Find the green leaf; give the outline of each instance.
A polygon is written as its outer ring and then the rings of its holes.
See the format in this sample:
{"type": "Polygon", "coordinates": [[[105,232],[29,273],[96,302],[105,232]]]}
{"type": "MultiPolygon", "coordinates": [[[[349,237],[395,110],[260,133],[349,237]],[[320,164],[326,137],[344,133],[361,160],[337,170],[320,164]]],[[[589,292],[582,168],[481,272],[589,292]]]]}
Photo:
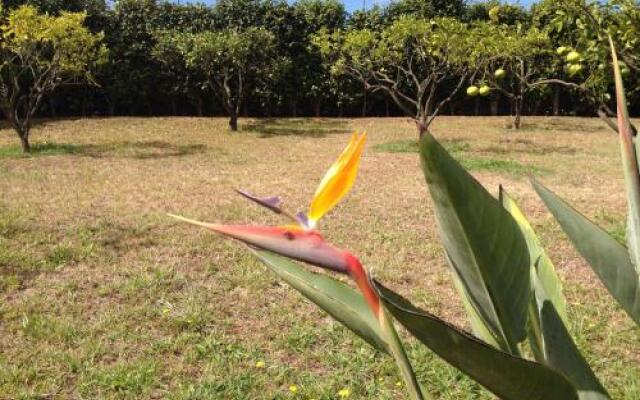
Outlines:
{"type": "Polygon", "coordinates": [[[611,294],[634,321],[640,325],[640,277],[637,273],[631,261],[627,249],[594,223],[570,206],[559,197],[537,181],[532,180],[532,184],[540,197],[559,223],[578,251],[589,263],[602,282],[611,294]]]}
{"type": "Polygon", "coordinates": [[[532,268],[553,305],[565,324],[568,322],[566,307],[566,300],[562,292],[562,284],[558,276],[554,266],[543,247],[535,231],[515,201],[502,186],[500,186],[499,199],[504,208],[510,213],[520,228],[526,241],[532,268]]]}
{"type": "MultiPolygon", "coordinates": [[[[520,228],[526,241],[529,252],[531,264],[531,271],[532,281],[538,280],[564,324],[568,325],[568,319],[566,309],[566,300],[562,292],[562,284],[550,259],[542,246],[538,237],[524,214],[520,209],[515,201],[508,194],[504,188],[500,185],[499,199],[504,208],[510,213],[520,228]]],[[[543,334],[541,330],[541,322],[539,318],[538,308],[535,296],[531,297],[529,325],[528,328],[529,340],[534,354],[537,360],[543,362],[545,359],[543,351],[543,334]]]]}
{"type": "Polygon", "coordinates": [[[483,342],[471,335],[416,307],[396,293],[375,282],[376,288],[388,310],[402,325],[420,341],[450,364],[469,376],[502,399],[507,400],[577,400],[578,396],[575,388],[563,375],[554,371],[547,366],[518,357],[497,349],[483,342]]]}
{"type": "Polygon", "coordinates": [[[389,349],[380,325],[361,294],[346,284],[328,276],[308,271],[288,259],[267,251],[251,249],[254,254],[272,271],[304,296],[377,349],[387,353],[389,349]]]}
{"type": "Polygon", "coordinates": [[[410,362],[400,339],[398,335],[390,315],[386,309],[382,306],[381,319],[380,325],[388,340],[389,351],[394,358],[409,392],[413,399],[420,400],[427,399],[431,399],[430,395],[424,390],[418,382],[410,362]]]}
{"type": "Polygon", "coordinates": [[[530,297],[530,264],[526,242],[516,222],[497,200],[488,193],[430,134],[426,133],[421,140],[420,149],[424,173],[434,205],[440,233],[451,267],[455,270],[454,277],[459,280],[457,286],[463,288],[462,295],[466,297],[487,330],[491,332],[501,349],[518,355],[518,343],[526,338],[527,309],[530,297]]]}
{"type": "MultiPolygon", "coordinates": [[[[493,332],[490,329],[488,325],[484,323],[483,319],[470,300],[468,295],[466,295],[466,290],[462,283],[462,279],[457,274],[457,268],[451,268],[453,276],[454,285],[461,295],[461,299],[474,334],[486,342],[499,349],[500,345],[493,332]]],[[[453,265],[453,261],[448,258],[449,265],[453,265]]]]}
{"type": "Polygon", "coordinates": [[[628,210],[627,241],[632,261],[638,273],[640,272],[640,166],[638,163],[638,149],[628,114],[627,103],[624,87],[617,55],[612,39],[609,37],[611,49],[616,91],[617,113],[617,122],[619,133],[620,145],[627,197],[628,210]]]}
{"type": "Polygon", "coordinates": [[[542,340],[541,348],[544,358],[541,362],[562,373],[572,382],[578,391],[580,400],[601,400],[610,399],[609,395],[589,366],[577,347],[555,307],[552,299],[547,295],[543,283],[534,275],[533,279],[537,316],[540,326],[542,340]]]}
{"type": "Polygon", "coordinates": [[[348,285],[326,275],[318,274],[308,271],[288,259],[267,251],[250,249],[270,270],[338,321],[376,348],[391,355],[394,359],[401,373],[411,397],[416,400],[430,399],[420,386],[393,324],[386,312],[382,312],[380,323],[375,317],[362,295],[348,285]]]}

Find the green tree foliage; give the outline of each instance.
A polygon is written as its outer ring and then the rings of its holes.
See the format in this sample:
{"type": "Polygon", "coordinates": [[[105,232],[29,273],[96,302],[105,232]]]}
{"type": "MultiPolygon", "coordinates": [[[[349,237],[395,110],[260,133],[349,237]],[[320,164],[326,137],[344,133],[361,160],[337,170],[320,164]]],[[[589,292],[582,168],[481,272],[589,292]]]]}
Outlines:
{"type": "Polygon", "coordinates": [[[419,18],[450,17],[459,18],[463,16],[465,9],[465,4],[464,0],[395,0],[390,3],[386,10],[387,18],[394,20],[402,16],[414,16],[419,18]]]}
{"type": "Polygon", "coordinates": [[[323,33],[316,36],[314,41],[326,59],[333,63],[333,73],[347,74],[362,82],[368,90],[387,94],[405,114],[413,118],[421,135],[426,132],[429,126],[445,105],[450,102],[466,80],[470,70],[468,62],[474,40],[469,34],[468,27],[454,18],[440,18],[428,20],[411,17],[401,17],[379,33],[368,29],[357,29],[332,33],[323,33]],[[452,78],[454,82],[445,90],[445,86],[452,78]]]}
{"type": "Polygon", "coordinates": [[[530,20],[530,15],[521,5],[501,2],[496,0],[491,0],[483,2],[474,2],[467,7],[464,19],[471,21],[491,21],[495,23],[508,25],[527,24],[530,20]]]}
{"type": "Polygon", "coordinates": [[[145,112],[150,115],[153,111],[151,104],[157,69],[152,57],[153,41],[153,32],[157,24],[157,6],[155,0],[118,0],[109,14],[105,28],[106,40],[107,45],[110,50],[110,56],[108,61],[99,72],[98,78],[104,89],[105,98],[111,115],[118,111],[131,114],[145,112]]]}
{"type": "MultiPolygon", "coordinates": [[[[620,57],[632,113],[640,111],[637,105],[640,71],[638,66],[640,13],[637,0],[611,0],[604,2],[581,0],[540,0],[531,9],[498,0],[475,2],[432,0],[400,0],[348,14],[339,0],[305,0],[294,2],[279,0],[221,0],[211,6],[161,0],[52,0],[8,0],[2,3],[10,10],[27,2],[54,16],[66,11],[87,11],[85,25],[95,34],[103,31],[110,58],[95,74],[99,87],[77,85],[58,90],[40,108],[39,115],[131,114],[136,115],[181,114],[218,115],[226,112],[199,75],[179,64],[170,66],[158,53],[159,32],[199,33],[229,29],[262,28],[273,35],[274,58],[266,71],[250,79],[251,94],[244,103],[242,113],[265,116],[400,114],[405,113],[384,90],[365,89],[363,82],[332,67],[334,62],[322,56],[311,38],[322,32],[370,31],[378,35],[402,18],[429,19],[445,16],[473,25],[487,23],[524,33],[534,28],[549,37],[550,56],[539,77],[546,80],[529,90],[522,114],[542,112],[592,114],[595,108],[599,113],[611,115],[613,82],[606,72],[608,65],[600,60],[607,55],[607,35],[613,36],[620,57]],[[569,48],[581,54],[578,62],[569,62],[555,51],[560,47],[569,48]]],[[[462,101],[456,95],[447,111],[464,113],[481,112],[482,100],[462,101]]],[[[499,90],[492,90],[490,96],[492,113],[508,113],[510,108],[499,90]]],[[[441,82],[436,97],[455,90],[459,77],[452,68],[449,76],[441,82]]],[[[404,53],[410,59],[411,50],[404,53]]],[[[485,80],[473,84],[488,84],[485,80]]],[[[172,41],[166,38],[164,46],[172,41]]]]}
{"type": "Polygon", "coordinates": [[[274,45],[273,34],[261,28],[250,28],[242,31],[236,30],[209,31],[192,34],[175,34],[178,38],[178,49],[184,56],[186,67],[202,75],[207,86],[215,93],[229,117],[229,126],[232,131],[236,131],[238,127],[237,122],[242,104],[251,89],[248,85],[260,74],[262,70],[269,67],[274,45]]]}
{"type": "MultiPolygon", "coordinates": [[[[547,83],[547,79],[550,73],[549,68],[553,52],[547,34],[534,27],[528,29],[522,25],[513,26],[501,25],[490,23],[478,23],[474,28],[472,35],[475,39],[474,60],[473,65],[477,73],[476,78],[478,83],[502,94],[508,98],[511,103],[514,129],[519,129],[521,125],[521,118],[524,106],[531,93],[547,83]]],[[[485,90],[481,95],[487,95],[485,90]]]]}
{"type": "Polygon", "coordinates": [[[16,8],[23,5],[31,5],[37,7],[42,12],[54,14],[58,14],[64,11],[75,12],[80,12],[84,11],[91,15],[97,14],[106,10],[106,4],[105,0],[5,0],[3,2],[6,8],[9,9],[16,8]]]}
{"type": "Polygon", "coordinates": [[[94,66],[104,61],[108,50],[102,45],[102,35],[92,33],[83,25],[87,14],[63,12],[58,16],[42,14],[33,6],[21,6],[2,16],[2,24],[0,30],[0,107],[20,138],[23,150],[30,152],[29,135],[32,121],[43,99],[57,87],[82,79],[92,81],[91,70],[94,66]]]}
{"type": "Polygon", "coordinates": [[[320,116],[322,102],[333,99],[341,102],[345,102],[346,90],[357,93],[356,89],[340,83],[343,77],[338,75],[332,76],[330,72],[330,65],[323,63],[322,57],[316,46],[308,45],[311,36],[323,30],[333,32],[343,27],[346,20],[346,12],[342,3],[335,0],[300,0],[295,7],[295,16],[304,23],[306,32],[304,36],[304,50],[294,55],[295,61],[296,76],[298,76],[296,87],[304,89],[300,93],[304,93],[313,104],[313,111],[315,116],[320,116]]]}

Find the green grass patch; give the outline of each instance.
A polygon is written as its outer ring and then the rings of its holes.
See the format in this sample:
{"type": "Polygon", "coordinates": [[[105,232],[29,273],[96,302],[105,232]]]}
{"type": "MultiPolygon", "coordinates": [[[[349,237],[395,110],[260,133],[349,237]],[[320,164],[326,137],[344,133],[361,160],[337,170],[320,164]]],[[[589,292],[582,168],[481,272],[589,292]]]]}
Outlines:
{"type": "Polygon", "coordinates": [[[149,361],[141,361],[130,363],[119,363],[113,366],[93,370],[86,381],[81,384],[81,391],[85,394],[95,398],[97,393],[116,393],[121,397],[136,398],[136,397],[150,392],[158,384],[158,367],[156,363],[149,361]]]}
{"type": "MultiPolygon", "coordinates": [[[[73,398],[98,399],[205,399],[336,400],[341,389],[351,390],[350,400],[395,400],[407,398],[393,358],[381,354],[279,280],[237,244],[165,217],[168,211],[211,222],[278,224],[283,221],[237,198],[230,189],[235,185],[262,195],[277,193],[289,198],[291,208],[300,208],[324,171],[348,141],[351,128],[363,125],[362,120],[241,120],[255,130],[230,134],[223,118],[94,118],[74,121],[54,121],[33,133],[35,139],[77,144],[58,156],[24,158],[16,146],[15,158],[0,159],[0,317],[3,333],[0,354],[0,399],[73,398]],[[296,395],[288,388],[297,385],[296,395]]],[[[366,149],[410,154],[374,154],[379,165],[361,171],[358,188],[323,225],[331,240],[366,258],[367,266],[384,265],[380,277],[410,297],[416,304],[442,315],[457,326],[469,326],[459,297],[454,293],[430,206],[412,202],[426,197],[423,185],[416,185],[418,144],[413,140],[414,125],[394,119],[366,119],[379,144],[366,149]],[[387,173],[406,157],[413,173],[397,173],[387,180],[387,173]]],[[[611,196],[624,197],[624,183],[619,179],[617,143],[598,120],[558,119],[563,134],[502,134],[499,126],[505,119],[447,118],[440,134],[443,145],[468,168],[498,171],[479,175],[481,183],[542,168],[554,172],[553,188],[561,193],[583,188],[591,199],[580,207],[606,229],[624,239],[625,206],[611,196]],[[600,127],[601,134],[588,135],[572,125],[576,122],[600,127]],[[467,135],[470,122],[482,121],[473,137],[467,135]],[[573,157],[565,157],[577,142],[582,144],[573,157]],[[601,182],[611,182],[607,191],[598,190],[601,182]],[[574,171],[590,171],[588,180],[574,171]]],[[[640,399],[639,329],[626,317],[574,251],[558,224],[545,212],[535,212],[540,200],[530,189],[518,194],[555,263],[567,266],[562,277],[571,315],[571,329],[578,346],[616,400],[640,399]]],[[[492,395],[411,338],[403,334],[418,377],[436,400],[490,400],[492,395]]],[[[18,144],[14,134],[5,128],[2,147],[18,144]]]]}
{"type": "Polygon", "coordinates": [[[40,313],[33,312],[24,314],[21,319],[21,327],[24,334],[36,340],[54,343],[63,343],[67,345],[73,344],[82,338],[82,336],[74,322],[40,313]]]}
{"type": "Polygon", "coordinates": [[[626,220],[624,216],[614,215],[610,213],[603,209],[599,209],[595,216],[596,221],[615,239],[621,244],[626,245],[626,220]]]}
{"type": "Polygon", "coordinates": [[[9,158],[24,158],[46,156],[69,155],[75,155],[93,157],[97,158],[106,156],[114,157],[138,159],[174,157],[182,156],[207,151],[206,145],[198,144],[181,144],[177,145],[163,141],[155,140],[157,141],[146,141],[132,142],[128,141],[107,143],[98,145],[91,144],[83,145],[78,145],[62,143],[37,143],[31,145],[31,153],[24,153],[19,145],[11,145],[0,148],[0,159],[9,158]]]}
{"type": "MultiPolygon", "coordinates": [[[[399,140],[375,145],[374,150],[379,152],[394,153],[419,153],[419,146],[417,140],[399,140]]],[[[449,141],[447,142],[443,142],[443,146],[451,153],[454,154],[469,151],[471,147],[469,143],[462,141],[449,141]]]]}
{"type": "MultiPolygon", "coordinates": [[[[544,172],[541,169],[534,166],[522,164],[514,160],[504,159],[498,159],[479,157],[469,157],[468,153],[471,149],[470,143],[461,141],[452,141],[443,143],[444,148],[469,171],[485,171],[509,174],[512,175],[521,175],[544,172]]],[[[419,153],[419,147],[418,142],[414,140],[402,140],[384,143],[374,146],[374,150],[381,152],[394,153],[419,153]]]]}
{"type": "Polygon", "coordinates": [[[49,264],[54,267],[57,267],[75,262],[79,260],[80,256],[77,251],[74,247],[68,244],[63,243],[56,246],[47,254],[46,259],[49,264]]]}
{"type": "Polygon", "coordinates": [[[24,153],[20,145],[13,145],[2,147],[0,147],[0,158],[18,158],[23,157],[46,156],[51,156],[69,154],[77,154],[80,150],[79,146],[71,144],[59,143],[48,143],[39,143],[31,145],[31,153],[24,153]]]}
{"type": "Polygon", "coordinates": [[[417,140],[401,140],[399,141],[393,141],[385,143],[375,145],[374,150],[379,152],[394,153],[419,153],[419,146],[417,140]]]}
{"type": "Polygon", "coordinates": [[[465,168],[471,171],[478,171],[478,170],[509,174],[514,175],[523,175],[531,173],[539,173],[544,171],[534,166],[522,164],[513,160],[508,160],[485,158],[464,158],[458,160],[465,168]]]}

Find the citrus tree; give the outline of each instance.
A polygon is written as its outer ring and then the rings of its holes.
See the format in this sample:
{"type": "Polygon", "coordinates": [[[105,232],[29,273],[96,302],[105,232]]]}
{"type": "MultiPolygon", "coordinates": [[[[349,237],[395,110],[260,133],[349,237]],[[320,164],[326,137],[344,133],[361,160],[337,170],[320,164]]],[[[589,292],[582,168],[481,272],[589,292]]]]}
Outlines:
{"type": "MultiPolygon", "coordinates": [[[[608,2],[591,2],[584,0],[568,0],[561,2],[550,0],[544,0],[533,8],[532,23],[547,32],[554,46],[557,67],[549,82],[571,89],[596,110],[598,115],[616,131],[617,127],[608,119],[616,113],[611,109],[612,99],[610,93],[613,87],[613,80],[610,72],[611,66],[607,61],[610,53],[609,36],[613,39],[620,60],[619,64],[622,78],[626,81],[633,79],[633,71],[638,71],[637,55],[640,50],[640,7],[636,0],[616,0],[608,2]]],[[[634,90],[630,90],[626,93],[631,98],[634,94],[634,90]]],[[[637,85],[628,85],[632,88],[637,85]]]]}
{"type": "Polygon", "coordinates": [[[618,10],[615,14],[610,25],[610,33],[612,37],[616,39],[618,43],[617,48],[621,50],[621,69],[624,75],[626,70],[632,69],[636,71],[640,71],[640,4],[635,0],[615,0],[611,2],[612,6],[618,10]]]}
{"type": "Polygon", "coordinates": [[[472,63],[477,74],[475,82],[467,88],[467,94],[472,97],[479,96],[488,96],[493,90],[502,94],[510,100],[513,118],[512,126],[515,130],[520,128],[524,107],[530,96],[544,85],[549,83],[548,78],[552,60],[552,50],[549,39],[545,32],[535,28],[528,28],[522,25],[510,26],[481,22],[474,25],[472,36],[476,39],[474,53],[476,62],[472,63]]]}
{"type": "Polygon", "coordinates": [[[229,127],[233,132],[238,130],[238,117],[242,105],[250,88],[248,87],[253,77],[270,64],[273,47],[273,35],[264,29],[258,28],[250,28],[242,31],[230,29],[218,31],[207,31],[199,33],[174,33],[178,39],[178,47],[185,60],[186,66],[203,76],[204,82],[216,95],[229,116],[229,127]]]}
{"type": "Polygon", "coordinates": [[[362,82],[367,89],[373,92],[381,92],[389,96],[404,114],[411,117],[415,121],[420,137],[427,131],[430,125],[445,105],[449,103],[463,86],[470,72],[469,63],[469,56],[473,41],[465,24],[452,18],[438,18],[429,20],[403,16],[379,32],[368,29],[356,29],[335,32],[330,34],[324,33],[315,36],[314,42],[321,50],[322,55],[331,62],[334,73],[346,74],[362,82]]]}
{"type": "Polygon", "coordinates": [[[177,114],[177,106],[176,99],[184,97],[195,106],[198,117],[204,115],[202,95],[203,90],[203,76],[192,69],[187,67],[185,58],[182,52],[182,39],[180,35],[175,35],[174,31],[157,31],[154,36],[155,42],[152,52],[153,57],[160,65],[160,77],[164,84],[164,88],[169,95],[171,103],[171,110],[174,115],[177,114]]]}
{"type": "Polygon", "coordinates": [[[0,29],[0,107],[19,137],[24,152],[30,152],[29,135],[33,120],[44,98],[59,86],[82,80],[93,82],[91,71],[93,67],[105,60],[107,51],[101,43],[103,35],[91,33],[84,25],[86,14],[63,12],[58,16],[40,14],[35,7],[26,5],[3,14],[0,29]]]}

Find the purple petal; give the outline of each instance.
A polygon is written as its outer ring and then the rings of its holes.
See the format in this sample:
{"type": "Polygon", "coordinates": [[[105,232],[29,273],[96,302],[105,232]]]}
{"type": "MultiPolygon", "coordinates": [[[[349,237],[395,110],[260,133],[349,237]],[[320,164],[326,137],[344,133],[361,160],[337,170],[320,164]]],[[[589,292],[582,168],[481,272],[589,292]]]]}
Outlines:
{"type": "Polygon", "coordinates": [[[263,198],[258,197],[244,190],[236,189],[236,192],[248,199],[264,207],[269,209],[278,214],[281,214],[283,211],[281,207],[282,201],[279,197],[276,196],[263,198]]]}
{"type": "Polygon", "coordinates": [[[301,226],[308,228],[310,228],[308,216],[303,212],[298,212],[295,216],[297,221],[299,222],[301,226]]]}

